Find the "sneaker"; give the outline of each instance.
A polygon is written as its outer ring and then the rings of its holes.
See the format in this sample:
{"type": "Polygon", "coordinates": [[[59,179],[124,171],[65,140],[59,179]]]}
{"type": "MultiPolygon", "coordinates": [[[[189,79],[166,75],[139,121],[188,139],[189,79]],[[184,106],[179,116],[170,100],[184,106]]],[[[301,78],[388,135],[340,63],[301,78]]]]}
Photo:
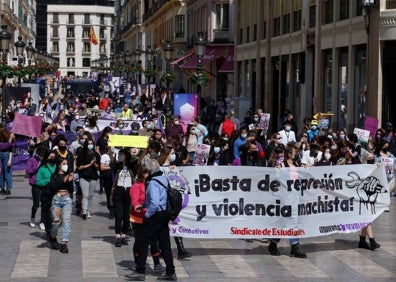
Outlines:
{"type": "Polygon", "coordinates": [[[145,274],[134,272],[135,273],[125,275],[126,278],[130,281],[145,281],[145,274]]]}
{"type": "Polygon", "coordinates": [[[122,245],[121,238],[116,238],[115,246],[117,247],[121,247],[122,245]]]}
{"type": "Polygon", "coordinates": [[[92,218],[91,212],[88,211],[87,214],[87,218],[92,218]]]}
{"type": "Polygon", "coordinates": [[[1,195],[4,195],[5,193],[5,189],[1,189],[0,192],[1,195]]]}
{"type": "Polygon", "coordinates": [[[154,266],[154,273],[157,274],[163,274],[165,272],[166,268],[160,263],[154,266]]]}
{"type": "Polygon", "coordinates": [[[45,230],[45,226],[44,223],[40,223],[39,226],[40,230],[44,230],[43,231],[45,230]]]}
{"type": "Polygon", "coordinates": [[[66,243],[62,243],[60,246],[60,252],[63,253],[69,253],[69,251],[66,243]]]}
{"type": "Polygon", "coordinates": [[[370,248],[369,244],[365,241],[361,241],[363,240],[359,241],[358,248],[366,249],[370,249],[370,248]]]}
{"type": "Polygon", "coordinates": [[[5,190],[4,195],[11,195],[11,194],[10,190],[5,190]]]}
{"type": "Polygon", "coordinates": [[[121,240],[121,244],[124,245],[128,245],[128,243],[126,237],[122,237],[121,240]]]}
{"type": "Polygon", "coordinates": [[[85,220],[87,219],[87,215],[83,213],[82,215],[82,219],[85,220]]]}
{"type": "Polygon", "coordinates": [[[290,255],[291,257],[302,258],[307,258],[306,252],[305,254],[299,247],[299,244],[295,244],[291,246],[291,250],[290,255]]]}
{"type": "Polygon", "coordinates": [[[272,256],[279,256],[281,255],[279,249],[278,251],[277,244],[275,242],[271,241],[270,242],[268,249],[268,250],[272,256]]]}
{"type": "Polygon", "coordinates": [[[57,238],[55,238],[51,237],[50,240],[51,245],[51,249],[57,250],[59,249],[59,245],[57,241],[57,238]]]}
{"type": "Polygon", "coordinates": [[[165,275],[158,277],[157,280],[166,281],[177,281],[177,277],[176,274],[165,274],[165,275]]]}
{"type": "Polygon", "coordinates": [[[36,226],[35,222],[34,221],[30,221],[30,226],[31,228],[35,228],[36,226]]]}

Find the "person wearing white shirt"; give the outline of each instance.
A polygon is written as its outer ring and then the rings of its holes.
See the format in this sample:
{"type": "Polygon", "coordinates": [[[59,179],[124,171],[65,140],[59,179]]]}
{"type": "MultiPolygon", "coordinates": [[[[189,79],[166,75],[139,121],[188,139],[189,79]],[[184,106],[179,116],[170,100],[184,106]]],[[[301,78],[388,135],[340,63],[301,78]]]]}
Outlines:
{"type": "Polygon", "coordinates": [[[286,122],[284,125],[284,129],[278,132],[282,138],[281,139],[281,143],[286,146],[289,142],[296,142],[296,139],[295,132],[291,130],[292,126],[290,123],[286,122]]]}

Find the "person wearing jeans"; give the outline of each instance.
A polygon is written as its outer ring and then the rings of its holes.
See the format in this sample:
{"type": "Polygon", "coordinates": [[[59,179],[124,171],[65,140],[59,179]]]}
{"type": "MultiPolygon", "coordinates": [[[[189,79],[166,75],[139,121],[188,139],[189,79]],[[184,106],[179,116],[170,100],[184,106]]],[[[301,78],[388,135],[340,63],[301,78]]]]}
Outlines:
{"type": "Polygon", "coordinates": [[[73,191],[73,180],[74,178],[73,173],[68,171],[68,162],[65,158],[57,163],[57,171],[51,176],[51,180],[49,185],[48,194],[52,196],[51,211],[52,224],[50,241],[52,249],[60,249],[60,253],[69,253],[67,245],[71,228],[72,200],[70,195],[73,191]],[[63,228],[62,229],[61,243],[60,248],[57,240],[57,236],[59,227],[63,228]]]}
{"type": "MultiPolygon", "coordinates": [[[[1,165],[0,178],[0,194],[9,195],[11,194],[12,186],[12,158],[13,154],[12,151],[12,147],[10,147],[6,149],[0,149],[0,161],[1,165]],[[4,188],[7,187],[7,189],[4,188]]],[[[0,129],[0,142],[9,142],[9,141],[12,137],[11,133],[8,130],[5,126],[1,126],[0,129]]]]}
{"type": "Polygon", "coordinates": [[[100,156],[94,149],[94,142],[92,138],[88,138],[79,152],[77,152],[77,157],[76,162],[79,176],[80,180],[80,185],[82,192],[83,196],[82,203],[82,218],[84,219],[91,218],[92,198],[93,200],[94,190],[97,184],[99,177],[100,156]]]}

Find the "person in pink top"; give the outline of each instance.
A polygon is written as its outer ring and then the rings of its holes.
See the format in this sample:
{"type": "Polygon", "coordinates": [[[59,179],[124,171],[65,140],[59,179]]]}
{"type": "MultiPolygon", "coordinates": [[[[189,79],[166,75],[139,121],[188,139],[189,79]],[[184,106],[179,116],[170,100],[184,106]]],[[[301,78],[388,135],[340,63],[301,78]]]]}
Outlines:
{"type": "MultiPolygon", "coordinates": [[[[135,236],[135,245],[141,235],[142,229],[143,221],[146,210],[143,206],[145,202],[146,196],[145,179],[148,175],[140,165],[137,173],[137,177],[129,192],[131,200],[130,219],[132,223],[133,229],[135,236]]],[[[154,265],[154,273],[161,274],[165,271],[165,267],[161,264],[159,259],[160,253],[158,244],[158,240],[153,240],[150,245],[150,251],[153,259],[154,265]]],[[[136,262],[135,253],[134,255],[135,260],[136,262]]],[[[135,249],[135,246],[132,248],[135,249]]]]}

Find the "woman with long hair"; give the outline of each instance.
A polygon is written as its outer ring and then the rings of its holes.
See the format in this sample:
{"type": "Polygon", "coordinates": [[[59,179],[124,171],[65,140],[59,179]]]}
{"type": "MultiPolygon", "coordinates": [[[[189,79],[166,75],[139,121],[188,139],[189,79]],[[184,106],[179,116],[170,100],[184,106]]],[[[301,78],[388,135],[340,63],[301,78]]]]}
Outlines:
{"type": "Polygon", "coordinates": [[[116,247],[120,247],[123,245],[128,245],[126,237],[129,225],[129,214],[131,202],[130,195],[129,191],[133,183],[134,177],[131,167],[131,155],[127,149],[121,149],[118,155],[118,159],[120,163],[120,168],[116,172],[111,193],[111,204],[114,208],[116,241],[115,244],[116,247]]]}
{"type": "Polygon", "coordinates": [[[195,127],[191,125],[188,125],[188,126],[185,137],[183,139],[183,144],[186,148],[189,154],[189,164],[192,164],[194,160],[196,150],[198,142],[198,138],[195,132],[195,127]]]}
{"type": "MultiPolygon", "coordinates": [[[[136,249],[136,245],[142,232],[143,226],[143,221],[145,213],[147,209],[143,206],[145,202],[146,198],[146,191],[145,186],[146,182],[145,180],[148,175],[147,171],[141,166],[140,166],[138,170],[136,179],[130,190],[131,205],[130,214],[130,219],[133,228],[135,240],[133,249],[136,249]]],[[[153,259],[154,267],[154,272],[160,274],[158,273],[163,273],[165,269],[163,265],[161,264],[159,259],[160,255],[157,238],[154,238],[150,244],[150,251],[153,259]]]]}
{"type": "Polygon", "coordinates": [[[68,253],[69,251],[67,246],[71,229],[72,200],[70,195],[73,191],[73,173],[69,173],[68,162],[65,158],[58,161],[55,173],[51,177],[48,193],[52,197],[51,208],[51,215],[52,223],[50,239],[51,247],[53,249],[60,249],[60,253],[68,253]],[[62,230],[61,242],[60,247],[57,241],[57,237],[59,226],[62,230]]]}
{"type": "Polygon", "coordinates": [[[109,219],[114,219],[114,209],[111,204],[110,199],[113,182],[113,172],[112,168],[115,162],[114,155],[114,154],[111,148],[106,143],[105,147],[104,152],[101,156],[100,165],[100,180],[106,195],[106,199],[107,207],[109,211],[109,219]]]}
{"type": "Polygon", "coordinates": [[[92,138],[88,138],[84,144],[81,150],[76,159],[76,166],[78,170],[79,180],[80,178],[80,184],[83,196],[82,203],[82,217],[84,220],[91,217],[92,200],[99,176],[98,172],[100,164],[100,157],[98,153],[94,149],[94,142],[92,138]]]}
{"type": "MultiPolygon", "coordinates": [[[[0,194],[9,195],[11,194],[12,186],[12,161],[13,155],[12,151],[13,147],[9,147],[8,149],[0,150],[0,160],[1,164],[0,181],[0,194]]],[[[0,142],[4,142],[2,143],[8,142],[11,138],[11,134],[8,130],[4,125],[0,125],[0,142]]]]}

